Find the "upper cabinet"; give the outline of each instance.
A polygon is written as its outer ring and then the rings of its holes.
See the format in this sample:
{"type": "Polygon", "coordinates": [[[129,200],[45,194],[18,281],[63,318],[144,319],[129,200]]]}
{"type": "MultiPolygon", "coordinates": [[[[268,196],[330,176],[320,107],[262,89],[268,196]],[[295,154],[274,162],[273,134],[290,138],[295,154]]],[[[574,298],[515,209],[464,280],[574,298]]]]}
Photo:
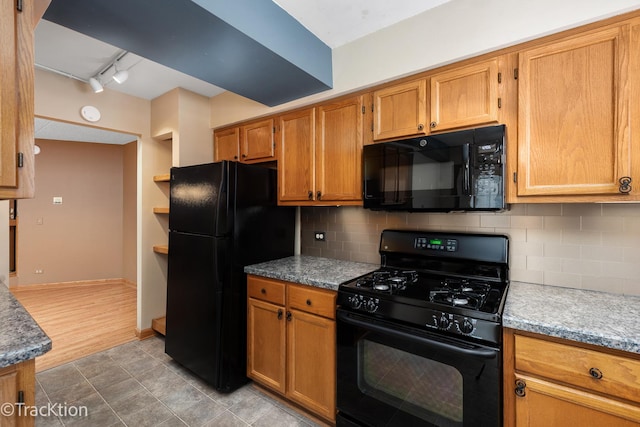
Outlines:
{"type": "Polygon", "coordinates": [[[468,66],[453,69],[432,75],[430,79],[430,121],[429,125],[431,132],[441,131],[464,127],[498,123],[498,115],[499,101],[498,86],[501,81],[502,77],[498,72],[498,59],[493,59],[468,66]]]}
{"type": "Polygon", "coordinates": [[[2,120],[0,127],[0,199],[25,198],[33,197],[34,191],[34,28],[40,14],[47,3],[39,1],[35,10],[33,2],[16,2],[12,0],[0,0],[0,36],[3,42],[0,46],[0,62],[2,69],[0,76],[0,116],[2,120]]]}
{"type": "Polygon", "coordinates": [[[314,108],[279,116],[278,137],[280,153],[278,163],[279,204],[296,205],[361,204],[362,196],[361,158],[363,139],[363,124],[364,106],[362,95],[344,100],[320,105],[314,108]]]}
{"type": "Polygon", "coordinates": [[[373,92],[373,110],[374,114],[373,121],[373,140],[379,140],[424,135],[428,132],[427,121],[426,86],[426,79],[421,79],[390,86],[373,92]]]}
{"type": "Polygon", "coordinates": [[[274,133],[275,133],[274,120],[271,118],[241,125],[214,131],[214,161],[231,160],[252,163],[271,161],[276,160],[274,133]]]}
{"type": "Polygon", "coordinates": [[[632,84],[630,77],[638,73],[638,61],[632,53],[638,46],[638,28],[634,27],[634,50],[631,49],[631,25],[627,23],[575,36],[565,38],[520,52],[518,70],[518,109],[517,170],[513,177],[517,182],[517,196],[557,196],[556,201],[576,201],[603,201],[610,195],[620,196],[638,194],[634,189],[638,177],[632,171],[630,104],[632,84]],[[578,198],[592,195],[591,199],[578,198]]]}

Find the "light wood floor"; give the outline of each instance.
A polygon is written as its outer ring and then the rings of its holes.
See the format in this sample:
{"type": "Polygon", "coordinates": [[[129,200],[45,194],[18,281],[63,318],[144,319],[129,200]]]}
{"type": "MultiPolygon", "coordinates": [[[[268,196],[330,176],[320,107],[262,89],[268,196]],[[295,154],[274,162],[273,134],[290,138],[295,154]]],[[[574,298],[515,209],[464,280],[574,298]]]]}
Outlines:
{"type": "Polygon", "coordinates": [[[81,283],[26,286],[11,289],[11,291],[52,340],[52,350],[42,356],[36,358],[36,371],[39,372],[116,346],[137,339],[135,335],[136,321],[136,292],[135,288],[122,282],[100,282],[96,283],[81,283]]]}

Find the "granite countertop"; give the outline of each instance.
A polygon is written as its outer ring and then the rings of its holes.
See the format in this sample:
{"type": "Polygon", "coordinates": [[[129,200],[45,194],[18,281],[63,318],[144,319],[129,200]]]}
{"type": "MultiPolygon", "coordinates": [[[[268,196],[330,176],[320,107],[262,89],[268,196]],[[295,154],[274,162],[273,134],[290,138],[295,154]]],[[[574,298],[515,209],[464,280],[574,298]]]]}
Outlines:
{"type": "Polygon", "coordinates": [[[37,357],[51,350],[52,346],[51,340],[43,331],[31,316],[10,292],[6,286],[0,284],[0,368],[4,367],[37,357]]]}
{"type": "Polygon", "coordinates": [[[504,327],[546,335],[640,354],[640,325],[636,322],[640,317],[640,297],[602,292],[516,282],[511,282],[503,316],[504,327]]]}
{"type": "Polygon", "coordinates": [[[333,290],[337,290],[340,284],[351,280],[378,269],[379,265],[346,261],[313,256],[299,255],[247,266],[244,269],[245,273],[276,279],[319,287],[333,290]]]}

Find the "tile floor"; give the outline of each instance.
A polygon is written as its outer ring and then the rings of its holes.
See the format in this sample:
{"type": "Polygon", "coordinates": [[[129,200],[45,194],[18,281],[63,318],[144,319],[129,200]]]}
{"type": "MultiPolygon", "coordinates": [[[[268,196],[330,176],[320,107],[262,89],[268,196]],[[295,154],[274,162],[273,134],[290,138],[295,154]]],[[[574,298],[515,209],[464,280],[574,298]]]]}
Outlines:
{"type": "Polygon", "coordinates": [[[289,426],[310,427],[318,424],[262,393],[250,384],[230,394],[221,394],[178,365],[164,353],[164,342],[162,338],[155,337],[142,341],[131,342],[36,374],[36,407],[41,408],[51,404],[62,405],[70,415],[75,408],[86,407],[87,416],[36,416],[36,426],[89,426],[93,427],[112,426],[242,426],[289,426]]]}

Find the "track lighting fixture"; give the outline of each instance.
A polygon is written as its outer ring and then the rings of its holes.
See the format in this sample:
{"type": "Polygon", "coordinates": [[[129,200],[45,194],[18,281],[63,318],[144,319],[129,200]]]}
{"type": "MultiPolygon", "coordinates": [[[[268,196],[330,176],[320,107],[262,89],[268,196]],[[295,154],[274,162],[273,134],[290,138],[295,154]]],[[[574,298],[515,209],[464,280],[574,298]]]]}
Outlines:
{"type": "Polygon", "coordinates": [[[89,80],[89,84],[95,93],[99,93],[103,91],[104,89],[103,85],[100,82],[97,78],[93,77],[92,76],[89,80]]]}
{"type": "Polygon", "coordinates": [[[116,73],[112,76],[113,80],[120,84],[124,83],[127,80],[128,76],[128,71],[126,70],[118,70],[116,65],[116,73]]]}

